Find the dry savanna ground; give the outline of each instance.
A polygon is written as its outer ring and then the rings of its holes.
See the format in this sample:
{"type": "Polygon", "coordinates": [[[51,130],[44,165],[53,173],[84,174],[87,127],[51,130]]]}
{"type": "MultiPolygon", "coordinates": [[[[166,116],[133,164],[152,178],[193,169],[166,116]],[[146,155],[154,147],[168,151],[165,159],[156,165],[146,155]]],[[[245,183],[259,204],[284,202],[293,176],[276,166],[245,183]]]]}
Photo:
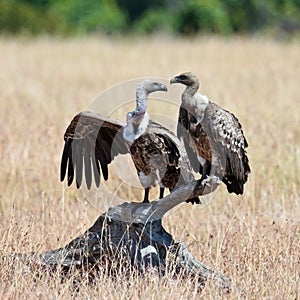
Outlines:
{"type": "MultiPolygon", "coordinates": [[[[188,69],[199,75],[202,85],[201,90],[213,100],[237,115],[242,123],[249,145],[249,155],[252,171],[243,196],[229,195],[223,185],[208,206],[201,209],[187,205],[182,205],[163,220],[164,227],[178,240],[184,241],[190,250],[201,262],[226,274],[232,281],[235,289],[225,298],[240,299],[296,299],[300,297],[300,205],[299,196],[300,138],[299,89],[300,67],[300,42],[283,42],[260,39],[233,38],[227,39],[203,38],[176,40],[162,37],[139,39],[111,39],[95,38],[68,40],[41,38],[36,40],[18,39],[2,39],[0,45],[0,122],[1,126],[0,143],[0,212],[1,216],[0,239],[1,257],[17,252],[45,251],[63,246],[91,226],[101,212],[85,201],[83,194],[73,185],[69,188],[59,181],[59,167],[64,131],[74,114],[85,109],[90,101],[102,91],[122,81],[143,77],[159,77],[168,78],[188,69]]],[[[197,299],[201,297],[214,299],[223,296],[212,284],[208,284],[200,295],[192,282],[178,279],[160,278],[152,274],[143,278],[135,276],[113,280],[104,275],[91,286],[83,277],[80,288],[74,295],[72,278],[62,283],[58,277],[40,276],[13,268],[9,260],[1,261],[0,274],[0,299],[7,299],[90,298],[107,299],[197,299]]],[[[142,190],[126,188],[123,192],[123,197],[138,200],[142,198],[142,190]]],[[[104,197],[108,206],[110,200],[104,197]]]]}

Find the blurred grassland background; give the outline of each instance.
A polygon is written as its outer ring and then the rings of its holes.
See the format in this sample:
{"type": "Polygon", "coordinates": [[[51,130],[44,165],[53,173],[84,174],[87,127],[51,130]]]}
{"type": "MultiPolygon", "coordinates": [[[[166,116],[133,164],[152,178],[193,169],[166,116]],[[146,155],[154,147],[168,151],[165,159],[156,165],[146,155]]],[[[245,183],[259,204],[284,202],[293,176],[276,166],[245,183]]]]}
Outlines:
{"type": "MultiPolygon", "coordinates": [[[[0,145],[1,253],[41,251],[62,246],[89,227],[100,213],[84,200],[84,196],[73,186],[69,188],[59,182],[59,166],[65,128],[76,113],[85,109],[90,101],[102,91],[119,82],[137,77],[154,76],[169,78],[182,71],[191,70],[199,75],[202,85],[201,91],[239,117],[249,143],[249,155],[252,171],[243,196],[229,195],[224,187],[220,188],[215,197],[203,210],[185,204],[164,219],[164,225],[177,239],[186,242],[192,253],[201,261],[223,272],[232,279],[237,288],[231,298],[257,297],[296,298],[299,293],[299,244],[300,234],[299,177],[299,94],[300,46],[299,42],[285,43],[257,39],[202,37],[193,40],[152,38],[114,40],[96,37],[66,40],[43,38],[33,40],[3,39],[0,45],[1,110],[0,114],[1,126],[0,145]]],[[[143,298],[147,296],[166,298],[170,296],[186,298],[196,297],[194,284],[179,281],[174,285],[168,281],[149,278],[131,278],[132,289],[123,289],[125,279],[121,277],[114,283],[105,276],[97,281],[96,288],[92,288],[83,280],[80,296],[96,297],[100,295],[117,299],[124,297],[143,298]]],[[[44,278],[37,281],[34,275],[25,275],[22,270],[12,270],[8,262],[2,264],[0,275],[1,284],[0,293],[1,298],[38,297],[45,300],[51,294],[62,298],[72,296],[71,280],[61,285],[59,278],[44,278]]],[[[135,191],[123,189],[123,196],[135,200],[142,199],[142,190],[135,191]]],[[[218,293],[212,286],[204,290],[204,296],[217,297],[218,293]]],[[[108,207],[110,199],[104,199],[108,207]]],[[[119,178],[109,177],[114,182],[119,178]]]]}
{"type": "MultiPolygon", "coordinates": [[[[0,171],[0,214],[1,218],[0,241],[1,257],[17,252],[45,251],[63,246],[91,226],[101,212],[90,205],[78,189],[59,182],[59,167],[65,129],[74,115],[83,110],[98,94],[116,84],[133,78],[150,77],[170,78],[183,71],[192,71],[200,77],[202,92],[237,116],[242,124],[249,143],[248,153],[252,171],[243,196],[230,195],[222,185],[212,201],[203,209],[189,205],[182,205],[163,220],[163,225],[178,240],[185,242],[191,252],[202,262],[226,274],[236,287],[228,299],[252,299],[256,298],[295,299],[300,297],[299,261],[300,253],[300,171],[300,116],[299,111],[300,43],[297,37],[297,30],[287,33],[280,22],[254,32],[251,28],[231,25],[225,37],[221,31],[206,30],[202,25],[195,31],[191,30],[147,36],[134,34],[134,25],[147,11],[130,23],[130,13],[124,13],[123,2],[100,1],[104,6],[113,7],[119,12],[118,22],[129,22],[120,32],[130,34],[125,37],[115,34],[107,36],[113,30],[103,30],[97,25],[94,30],[81,29],[86,25],[80,21],[78,27],[68,24],[62,29],[50,31],[42,26],[34,26],[32,31],[28,29],[29,23],[21,18],[19,29],[11,30],[1,24],[0,59],[0,171]],[[276,31],[289,39],[275,39],[268,34],[276,31]]],[[[192,282],[168,277],[159,279],[153,272],[143,278],[133,275],[129,278],[121,276],[114,280],[105,275],[98,277],[94,285],[89,285],[85,276],[80,282],[81,288],[74,294],[74,275],[62,283],[58,276],[38,275],[34,272],[28,274],[25,269],[13,268],[10,261],[0,259],[0,299],[96,298],[111,299],[168,299],[172,298],[193,299],[215,299],[223,296],[209,283],[200,296],[192,282]]],[[[48,11],[54,10],[67,13],[68,7],[79,5],[77,1],[50,1],[0,1],[0,6],[19,14],[26,12],[30,16],[38,16],[39,22],[48,22],[48,11]]],[[[298,1],[268,1],[267,7],[279,5],[280,16],[298,22],[298,1]],[[286,10],[281,7],[293,7],[286,10]]],[[[127,200],[140,200],[143,196],[143,190],[124,187],[120,192],[127,200]]],[[[225,7],[225,3],[245,3],[259,5],[256,1],[216,1],[208,1],[214,8],[225,7]]],[[[200,5],[203,1],[185,1],[186,5],[200,5]]],[[[17,25],[18,18],[9,17],[10,23],[17,25]]],[[[119,178],[112,176],[108,180],[118,183],[119,178]]],[[[103,201],[108,208],[110,199],[104,197],[103,201]]],[[[153,189],[151,199],[157,196],[157,189],[153,189]]],[[[3,9],[0,8],[0,22],[3,22],[3,9]]],[[[170,5],[171,1],[154,2],[170,5]]],[[[155,11],[159,7],[155,5],[150,9],[155,11]]],[[[175,101],[180,102],[180,94],[175,101]]]]}

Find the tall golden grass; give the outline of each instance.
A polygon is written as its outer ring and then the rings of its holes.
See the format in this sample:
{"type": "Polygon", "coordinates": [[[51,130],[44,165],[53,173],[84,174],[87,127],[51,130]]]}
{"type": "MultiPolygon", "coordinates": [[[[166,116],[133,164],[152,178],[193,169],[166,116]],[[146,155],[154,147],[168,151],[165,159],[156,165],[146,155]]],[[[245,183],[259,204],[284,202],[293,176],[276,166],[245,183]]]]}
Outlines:
{"type": "MultiPolygon", "coordinates": [[[[0,39],[0,96],[1,100],[0,121],[0,169],[1,257],[17,252],[45,251],[63,246],[90,226],[100,213],[84,200],[82,193],[73,186],[69,188],[59,182],[59,166],[65,128],[76,113],[85,109],[88,103],[102,91],[119,82],[138,77],[160,77],[169,78],[183,71],[191,71],[199,75],[202,85],[201,90],[213,100],[234,113],[240,120],[249,143],[248,152],[252,171],[243,196],[229,195],[224,187],[220,188],[214,199],[203,209],[188,205],[183,205],[163,219],[165,228],[172,233],[175,239],[184,241],[192,253],[202,262],[226,274],[232,281],[235,290],[226,297],[234,299],[254,298],[295,299],[300,298],[300,192],[300,115],[299,111],[300,45],[299,41],[287,43],[256,38],[218,38],[172,39],[162,37],[138,39],[111,39],[95,38],[63,40],[44,38],[34,40],[18,39],[0,39]]],[[[46,275],[38,278],[33,274],[12,267],[9,261],[1,261],[0,276],[0,299],[6,299],[90,298],[113,299],[167,299],[216,298],[221,296],[213,285],[208,284],[200,296],[192,282],[161,278],[149,273],[146,277],[118,278],[115,282],[103,274],[92,287],[83,277],[80,289],[74,295],[72,278],[62,283],[57,276],[50,277],[46,275]]],[[[142,191],[128,192],[128,200],[132,200],[133,195],[142,200],[142,191]]]]}

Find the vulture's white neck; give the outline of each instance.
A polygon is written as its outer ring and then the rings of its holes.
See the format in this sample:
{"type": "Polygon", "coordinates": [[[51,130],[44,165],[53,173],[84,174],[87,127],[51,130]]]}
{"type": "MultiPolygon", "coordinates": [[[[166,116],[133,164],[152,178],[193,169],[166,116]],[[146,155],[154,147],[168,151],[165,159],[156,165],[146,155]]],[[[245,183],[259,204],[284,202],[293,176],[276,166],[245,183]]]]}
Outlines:
{"type": "Polygon", "coordinates": [[[136,107],[135,111],[139,113],[146,113],[147,109],[148,95],[149,94],[145,89],[144,87],[139,85],[136,90],[136,107]]]}
{"type": "Polygon", "coordinates": [[[182,103],[183,105],[189,112],[191,114],[196,118],[198,122],[202,122],[206,108],[209,103],[209,98],[205,95],[197,92],[199,85],[198,83],[194,83],[193,85],[188,86],[185,90],[182,95],[182,103]]]}
{"type": "Polygon", "coordinates": [[[147,100],[148,96],[148,92],[146,90],[142,85],[138,85],[136,89],[136,97],[137,101],[139,99],[147,100]]]}
{"type": "Polygon", "coordinates": [[[135,143],[133,142],[138,139],[141,135],[145,133],[149,124],[150,120],[149,114],[145,113],[142,115],[140,115],[129,120],[124,128],[123,135],[124,139],[131,143],[135,143]]]}
{"type": "Polygon", "coordinates": [[[142,85],[138,85],[136,91],[136,102],[135,115],[128,120],[123,132],[123,136],[128,142],[132,143],[142,135],[146,130],[148,126],[150,119],[150,118],[146,111],[147,111],[147,106],[148,94],[149,94],[142,85]]]}
{"type": "Polygon", "coordinates": [[[187,86],[185,90],[182,95],[182,101],[184,102],[188,102],[189,99],[193,97],[199,88],[199,84],[198,83],[194,83],[194,84],[187,86]]]}

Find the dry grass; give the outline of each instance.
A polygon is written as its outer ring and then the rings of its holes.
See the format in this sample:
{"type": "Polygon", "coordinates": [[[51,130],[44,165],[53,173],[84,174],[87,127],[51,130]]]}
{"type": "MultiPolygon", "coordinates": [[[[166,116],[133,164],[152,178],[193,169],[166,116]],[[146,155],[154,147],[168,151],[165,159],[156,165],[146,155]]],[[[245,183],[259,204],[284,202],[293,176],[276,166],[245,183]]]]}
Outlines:
{"type": "MultiPolygon", "coordinates": [[[[85,201],[81,192],[60,183],[58,177],[64,130],[75,113],[85,109],[88,103],[101,91],[121,81],[144,76],[170,77],[182,71],[190,70],[200,75],[203,92],[208,94],[212,99],[235,113],[242,123],[250,146],[248,151],[252,169],[252,173],[243,197],[230,196],[222,187],[212,202],[202,210],[185,204],[164,219],[164,225],[177,239],[186,242],[190,250],[200,261],[225,273],[235,285],[235,290],[228,298],[253,298],[295,299],[300,297],[300,205],[299,196],[300,138],[299,89],[300,67],[300,42],[284,43],[254,39],[226,39],[204,38],[192,40],[171,40],[159,38],[145,39],[111,40],[99,38],[76,40],[54,40],[45,38],[36,40],[0,40],[0,95],[1,101],[0,170],[1,256],[16,252],[44,251],[62,246],[89,227],[100,213],[85,201]]],[[[0,298],[20,299],[77,298],[142,299],[187,299],[200,297],[193,284],[189,282],[171,281],[167,278],[159,280],[156,276],[133,277],[127,282],[121,277],[115,282],[103,275],[92,287],[83,279],[80,291],[73,294],[71,280],[63,283],[55,276],[51,278],[46,275],[38,279],[20,270],[13,270],[8,263],[1,263],[0,280],[0,298]]],[[[213,286],[208,285],[202,293],[204,299],[221,297],[213,286]]]]}

